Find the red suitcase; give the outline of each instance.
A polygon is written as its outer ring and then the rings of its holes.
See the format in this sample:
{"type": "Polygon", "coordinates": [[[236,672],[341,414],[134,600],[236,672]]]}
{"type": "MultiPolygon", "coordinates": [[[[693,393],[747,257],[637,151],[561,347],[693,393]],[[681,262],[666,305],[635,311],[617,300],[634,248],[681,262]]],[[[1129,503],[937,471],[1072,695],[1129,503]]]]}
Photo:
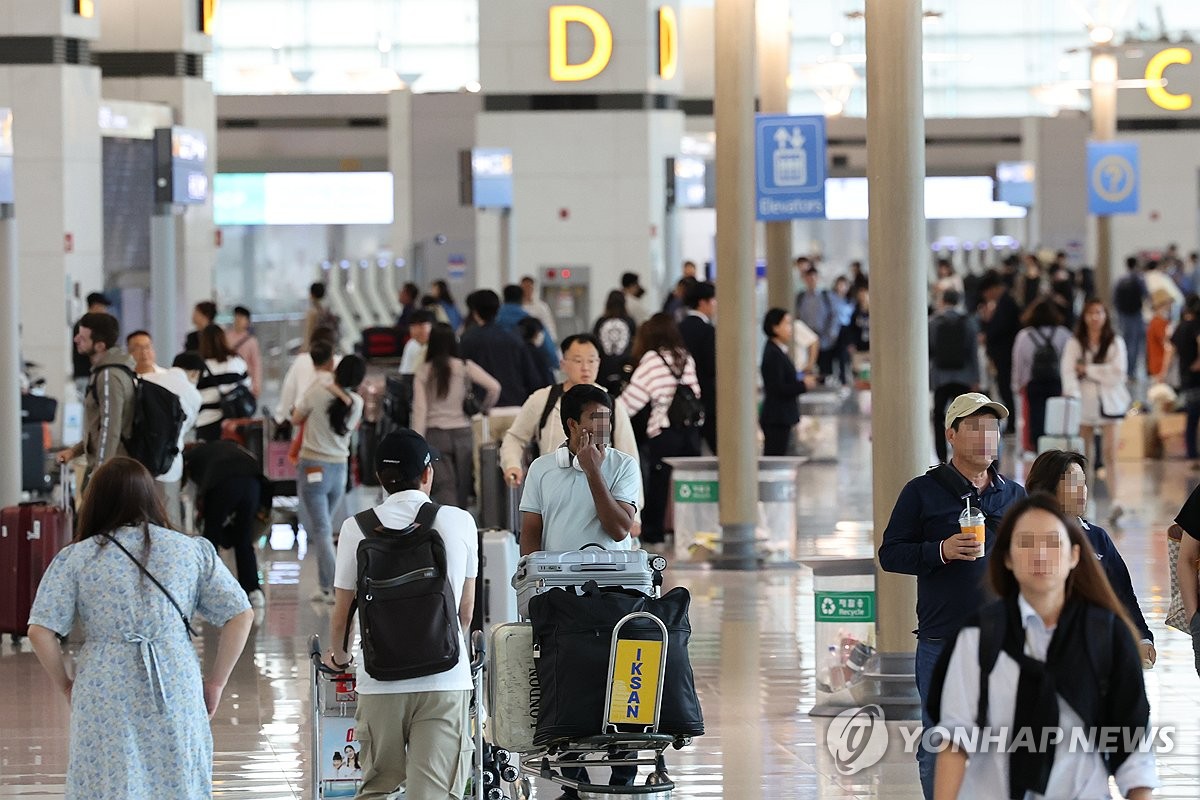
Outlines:
{"type": "MultiPolygon", "coordinates": [[[[73,533],[73,516],[68,503],[58,506],[42,503],[27,503],[0,509],[0,591],[0,634],[9,633],[16,639],[26,635],[30,610],[42,577],[56,554],[71,541],[73,533]]],[[[63,492],[65,497],[69,496],[64,474],[63,492]]]]}

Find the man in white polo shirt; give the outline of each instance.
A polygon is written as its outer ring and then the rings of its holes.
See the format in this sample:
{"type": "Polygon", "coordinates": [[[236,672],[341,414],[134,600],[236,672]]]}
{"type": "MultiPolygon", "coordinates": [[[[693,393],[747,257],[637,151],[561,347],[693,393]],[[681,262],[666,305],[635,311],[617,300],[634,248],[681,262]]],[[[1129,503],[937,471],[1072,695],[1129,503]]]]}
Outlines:
{"type": "MultiPolygon", "coordinates": [[[[557,450],[534,460],[526,476],[520,507],[522,518],[520,545],[522,555],[538,551],[570,551],[591,543],[599,544],[609,549],[628,550],[632,545],[629,537],[641,491],[641,477],[637,460],[611,446],[613,400],[604,388],[589,384],[578,384],[564,393],[560,402],[560,415],[568,440],[557,450]]],[[[610,785],[632,785],[636,779],[637,766],[612,767],[610,785]]],[[[587,770],[581,767],[563,767],[563,776],[588,782],[587,770]]],[[[573,800],[580,795],[568,787],[559,797],[573,800]]]]}
{"type": "MultiPolygon", "coordinates": [[[[446,569],[457,605],[460,625],[459,659],[450,670],[412,679],[385,681],[373,679],[362,665],[361,646],[356,643],[358,705],[354,732],[361,745],[363,782],[356,797],[362,800],[383,800],[404,784],[408,800],[442,800],[463,795],[472,760],[473,745],[468,724],[471,692],[470,651],[461,632],[470,630],[478,565],[478,530],[471,515],[459,508],[440,506],[432,524],[445,543],[446,569]]],[[[386,435],[377,448],[376,471],[381,485],[388,493],[387,500],[373,508],[382,526],[393,531],[405,530],[417,517],[418,511],[428,502],[437,454],[416,431],[404,429],[386,435]]],[[[358,546],[365,536],[353,516],[342,525],[338,546],[335,579],[335,604],[331,616],[330,647],[324,659],[326,664],[342,671],[352,660],[343,647],[349,612],[358,581],[358,546]]]]}
{"type": "Polygon", "coordinates": [[[594,542],[610,549],[630,549],[629,532],[633,524],[641,486],[640,472],[635,458],[611,447],[613,404],[611,397],[602,387],[580,383],[564,393],[560,402],[561,421],[569,440],[554,452],[539,457],[530,465],[522,496],[521,553],[574,550],[594,542]]]}

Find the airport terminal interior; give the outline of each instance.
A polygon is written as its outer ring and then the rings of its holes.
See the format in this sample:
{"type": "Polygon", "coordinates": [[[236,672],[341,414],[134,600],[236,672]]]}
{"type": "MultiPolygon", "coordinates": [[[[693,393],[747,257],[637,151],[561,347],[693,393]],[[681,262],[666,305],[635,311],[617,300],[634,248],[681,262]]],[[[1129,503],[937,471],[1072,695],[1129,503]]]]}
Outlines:
{"type": "MultiPolygon", "coordinates": [[[[330,644],[332,599],[327,603],[287,423],[300,396],[284,377],[317,345],[364,362],[362,419],[346,441],[347,494],[330,513],[332,528],[387,497],[372,475],[380,440],[411,422],[412,382],[432,331],[466,342],[479,289],[505,295],[496,336],[550,384],[585,366],[613,396],[635,384],[656,320],[676,338],[683,319],[715,324],[707,355],[692,351],[712,442],[675,418],[676,394],[655,398],[664,429],[683,424],[696,452],[665,453],[643,440],[639,532],[656,485],[665,541],[634,546],[666,559],[661,592],[684,586],[691,595],[689,657],[706,732],[665,749],[666,790],[657,764],[642,764],[636,785],[583,797],[765,800],[924,797],[910,736],[921,724],[915,677],[916,578],[884,574],[877,553],[901,486],[937,464],[945,404],[961,392],[981,392],[1013,412],[995,463],[1001,476],[1021,484],[1043,450],[1087,453],[1087,519],[1104,526],[1124,561],[1157,655],[1143,670],[1150,725],[1167,734],[1155,752],[1156,798],[1200,797],[1200,643],[1168,623],[1178,548],[1167,534],[1200,480],[1200,103],[1200,4],[1186,0],[577,0],[0,0],[0,442],[0,798],[182,799],[143,790],[94,795],[69,788],[72,709],[41,666],[26,628],[45,547],[29,512],[54,516],[96,464],[87,446],[102,404],[77,322],[98,310],[118,320],[118,347],[140,330],[159,365],[206,375],[237,357],[253,413],[235,415],[217,390],[212,435],[239,443],[276,496],[251,536],[262,589],[246,593],[254,623],[212,718],[212,797],[285,800],[354,797],[363,777],[353,730],[354,696],[315,667],[312,638],[330,644]],[[782,353],[797,422],[759,427],[769,357],[782,353]],[[1096,296],[1119,347],[1071,365],[1062,352],[1089,339],[1096,296]],[[558,350],[559,341],[629,318],[616,342],[598,333],[596,364],[558,350]],[[1042,349],[1017,328],[1065,326],[1050,346],[1053,392],[1033,392],[1042,349]],[[958,352],[944,356],[945,319],[961,320],[958,352]],[[881,725],[855,729],[848,714],[883,708],[881,725]],[[228,359],[207,356],[213,324],[221,326],[228,359]],[[60,471],[57,454],[79,444],[80,452],[60,471]],[[1000,333],[1000,307],[1011,307],[1012,331],[1000,333]]],[[[460,498],[481,529],[508,529],[499,446],[530,391],[490,409],[474,377],[462,413],[469,450],[460,498]]],[[[517,770],[487,770],[455,795],[486,800],[555,800],[566,786],[537,769],[545,750],[531,747],[517,770]]],[[[217,660],[218,629],[201,621],[193,643],[205,671],[217,660]]],[[[201,536],[194,485],[174,505],[184,533],[201,536]]],[[[509,578],[482,564],[478,592],[507,602],[509,578]]],[[[490,714],[494,667],[486,658],[476,720],[490,714]]],[[[142,758],[139,742],[124,742],[114,768],[142,758]]],[[[88,645],[77,629],[63,647],[76,660],[88,645]]],[[[491,608],[481,627],[518,622],[491,608]]],[[[232,547],[218,555],[242,581],[232,547]]]]}

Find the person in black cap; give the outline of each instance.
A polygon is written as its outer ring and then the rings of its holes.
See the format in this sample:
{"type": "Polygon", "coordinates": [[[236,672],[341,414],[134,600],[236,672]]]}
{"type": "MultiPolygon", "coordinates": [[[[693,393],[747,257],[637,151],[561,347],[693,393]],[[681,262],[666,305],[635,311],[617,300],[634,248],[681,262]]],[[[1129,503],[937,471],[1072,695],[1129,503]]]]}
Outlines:
{"type": "MultiPolygon", "coordinates": [[[[475,577],[478,573],[478,532],[474,519],[464,510],[449,506],[437,506],[432,526],[444,541],[447,574],[455,596],[461,628],[458,661],[450,670],[423,677],[389,681],[373,679],[366,669],[357,670],[358,700],[355,729],[361,746],[363,781],[356,797],[382,800],[403,784],[409,797],[462,797],[471,765],[471,750],[463,750],[463,742],[469,742],[469,708],[472,686],[469,649],[463,632],[470,630],[474,607],[475,577]]],[[[420,435],[408,428],[388,434],[377,446],[375,469],[380,483],[389,496],[373,509],[382,527],[400,531],[411,525],[428,502],[433,479],[433,464],[440,456],[420,435]]],[[[353,516],[343,524],[338,542],[334,608],[331,616],[330,644],[324,660],[331,668],[345,670],[353,659],[343,648],[358,579],[358,546],[365,536],[353,516]]],[[[354,659],[361,660],[361,653],[356,645],[354,659]]]]}

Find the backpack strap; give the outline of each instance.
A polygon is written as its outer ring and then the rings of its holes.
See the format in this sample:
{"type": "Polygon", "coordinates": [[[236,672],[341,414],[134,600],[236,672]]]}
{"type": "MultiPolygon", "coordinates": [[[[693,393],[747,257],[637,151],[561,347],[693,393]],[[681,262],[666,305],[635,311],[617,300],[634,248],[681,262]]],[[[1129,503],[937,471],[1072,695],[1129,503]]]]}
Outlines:
{"type": "Polygon", "coordinates": [[[674,377],[677,383],[680,383],[686,370],[686,363],[684,371],[677,373],[675,371],[669,362],[665,358],[660,351],[656,349],[654,352],[663,362],[672,376],[674,377]]]}
{"type": "Polygon", "coordinates": [[[141,379],[134,370],[123,364],[113,364],[106,364],[95,367],[91,370],[91,377],[86,391],[90,392],[96,399],[96,378],[99,373],[109,369],[116,369],[125,372],[130,378],[133,383],[135,390],[141,379]]]}
{"type": "Polygon", "coordinates": [[[432,501],[429,501],[422,505],[417,514],[413,523],[424,528],[432,528],[437,514],[442,506],[432,501]]]}
{"type": "Polygon", "coordinates": [[[1003,603],[996,603],[979,610],[979,666],[980,670],[978,703],[976,717],[976,725],[981,729],[986,727],[989,707],[989,684],[990,674],[994,667],[1002,650],[1005,633],[1007,606],[1003,603]]]}
{"type": "Polygon", "coordinates": [[[369,538],[373,536],[377,536],[381,530],[385,530],[377,514],[373,508],[369,508],[354,515],[355,522],[359,527],[365,538],[369,538]]]}
{"type": "Polygon", "coordinates": [[[950,467],[944,463],[928,471],[927,475],[932,478],[943,488],[952,495],[962,501],[971,495],[971,492],[963,493],[961,484],[955,480],[953,476],[949,474],[950,467]]]}
{"type": "Polygon", "coordinates": [[[563,383],[556,383],[551,388],[545,405],[540,416],[538,424],[534,431],[531,443],[538,443],[540,440],[540,434],[551,414],[556,404],[563,395],[563,383]]]}

